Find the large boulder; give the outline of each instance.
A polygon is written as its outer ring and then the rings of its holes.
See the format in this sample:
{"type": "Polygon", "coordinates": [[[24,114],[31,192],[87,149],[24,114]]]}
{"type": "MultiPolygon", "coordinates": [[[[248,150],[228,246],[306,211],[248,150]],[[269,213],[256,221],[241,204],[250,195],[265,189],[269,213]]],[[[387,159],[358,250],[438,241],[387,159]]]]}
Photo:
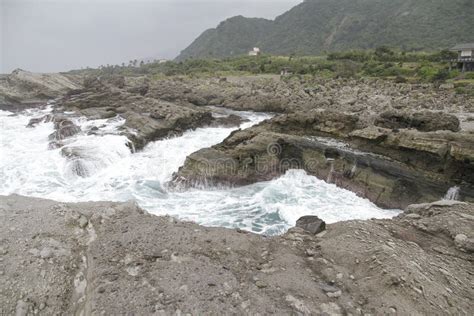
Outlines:
{"type": "Polygon", "coordinates": [[[239,115],[231,114],[228,116],[218,117],[214,119],[211,126],[218,127],[237,127],[241,125],[242,123],[250,121],[247,119],[245,119],[239,115]]]}
{"type": "Polygon", "coordinates": [[[302,228],[304,230],[314,235],[318,234],[322,232],[326,229],[326,223],[318,217],[316,216],[304,216],[300,218],[299,218],[296,223],[296,227],[302,228]]]}
{"type": "Polygon", "coordinates": [[[401,111],[390,110],[382,113],[377,117],[375,123],[377,126],[391,129],[400,129],[411,128],[426,132],[442,130],[449,130],[455,132],[460,131],[460,121],[456,116],[443,112],[423,111],[419,112],[401,111]]]}
{"type": "Polygon", "coordinates": [[[50,135],[49,136],[49,140],[52,141],[60,141],[73,136],[81,132],[81,128],[75,124],[70,119],[63,117],[58,117],[54,119],[54,124],[55,132],[54,132],[50,135]]]}

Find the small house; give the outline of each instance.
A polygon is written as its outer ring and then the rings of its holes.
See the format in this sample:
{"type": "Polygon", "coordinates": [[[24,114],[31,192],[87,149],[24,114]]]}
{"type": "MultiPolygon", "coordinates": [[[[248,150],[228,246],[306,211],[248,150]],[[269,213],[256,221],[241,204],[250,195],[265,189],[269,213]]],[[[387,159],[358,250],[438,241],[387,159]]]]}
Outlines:
{"type": "Polygon", "coordinates": [[[456,59],[450,61],[452,66],[453,63],[459,69],[463,72],[470,71],[474,71],[474,43],[468,43],[464,44],[458,44],[449,50],[454,51],[458,53],[458,55],[456,59]]]}
{"type": "Polygon", "coordinates": [[[261,52],[260,48],[256,47],[254,47],[253,50],[248,53],[249,56],[258,56],[262,53],[261,52]]]}

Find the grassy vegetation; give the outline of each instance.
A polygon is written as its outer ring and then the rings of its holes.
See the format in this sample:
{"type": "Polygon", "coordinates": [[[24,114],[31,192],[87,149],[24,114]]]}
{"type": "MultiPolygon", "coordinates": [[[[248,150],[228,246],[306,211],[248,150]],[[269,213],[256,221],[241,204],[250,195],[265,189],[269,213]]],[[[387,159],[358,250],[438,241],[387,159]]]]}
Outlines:
{"type": "MultiPolygon", "coordinates": [[[[136,76],[147,75],[156,79],[168,76],[197,76],[201,77],[212,76],[247,75],[252,74],[280,74],[283,69],[288,69],[295,76],[307,75],[328,78],[353,78],[370,77],[391,79],[400,82],[445,82],[461,76],[458,70],[449,70],[449,64],[445,61],[456,56],[450,51],[441,51],[430,53],[410,53],[402,51],[395,51],[385,47],[381,47],[374,50],[361,50],[332,53],[326,56],[288,57],[265,55],[254,57],[245,56],[232,58],[216,59],[197,59],[177,62],[171,61],[163,63],[153,63],[137,65],[108,66],[97,69],[82,70],[97,75],[113,75],[136,76]]],[[[463,74],[463,79],[469,83],[474,79],[474,74],[463,74]]]]}

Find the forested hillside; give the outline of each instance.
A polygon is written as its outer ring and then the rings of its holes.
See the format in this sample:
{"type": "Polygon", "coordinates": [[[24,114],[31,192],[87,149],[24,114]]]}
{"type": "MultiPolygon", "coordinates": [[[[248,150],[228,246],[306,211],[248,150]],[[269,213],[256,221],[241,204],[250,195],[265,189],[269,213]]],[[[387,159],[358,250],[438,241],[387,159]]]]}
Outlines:
{"type": "Polygon", "coordinates": [[[351,49],[369,49],[384,45],[405,50],[429,50],[449,47],[457,43],[474,41],[474,0],[307,0],[272,21],[261,19],[250,19],[242,17],[235,17],[221,23],[217,28],[206,31],[181,53],[178,59],[217,57],[225,57],[243,54],[255,46],[260,47],[264,52],[285,55],[295,54],[304,55],[318,54],[327,51],[337,51],[351,49]]]}

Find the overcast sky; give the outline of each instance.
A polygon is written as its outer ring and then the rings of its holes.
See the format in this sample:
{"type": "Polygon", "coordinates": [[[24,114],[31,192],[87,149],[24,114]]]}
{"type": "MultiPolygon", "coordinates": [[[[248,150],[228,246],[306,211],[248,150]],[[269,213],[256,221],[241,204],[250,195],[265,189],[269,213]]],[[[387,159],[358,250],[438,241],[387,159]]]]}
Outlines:
{"type": "Polygon", "coordinates": [[[303,0],[0,0],[0,73],[10,72],[16,68],[39,72],[49,72],[62,71],[89,66],[93,67],[103,64],[120,64],[132,59],[153,58],[163,58],[172,59],[206,29],[217,26],[220,21],[236,15],[242,15],[250,17],[263,17],[272,19],[288,10],[303,0]]]}

